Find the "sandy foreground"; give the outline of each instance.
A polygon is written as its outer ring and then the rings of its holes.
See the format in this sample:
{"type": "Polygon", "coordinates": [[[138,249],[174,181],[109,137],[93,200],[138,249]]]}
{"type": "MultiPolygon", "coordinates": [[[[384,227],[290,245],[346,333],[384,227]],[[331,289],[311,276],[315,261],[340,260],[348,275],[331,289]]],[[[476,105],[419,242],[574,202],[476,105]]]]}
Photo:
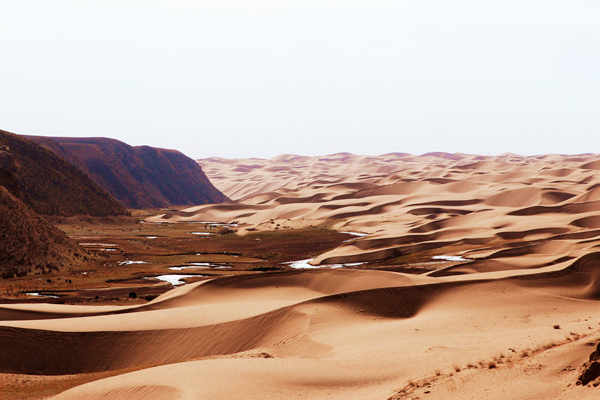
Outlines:
{"type": "Polygon", "coordinates": [[[364,234],[310,261],[316,269],[221,278],[189,284],[170,291],[147,304],[124,307],[95,307],[29,304],[0,305],[0,370],[5,373],[55,375],[133,370],[78,386],[52,398],[60,399],[600,399],[600,387],[575,385],[581,368],[600,339],[600,155],[522,157],[510,154],[494,157],[434,153],[418,157],[403,154],[369,157],[342,154],[320,157],[281,156],[270,160],[202,160],[203,169],[214,184],[236,202],[225,204],[200,206],[150,219],[156,221],[212,221],[237,223],[238,233],[324,226],[364,234]],[[368,269],[329,268],[333,264],[379,261],[399,264],[417,261],[431,263],[431,271],[420,275],[368,269]],[[462,257],[453,263],[431,258],[437,255],[462,257]]]}

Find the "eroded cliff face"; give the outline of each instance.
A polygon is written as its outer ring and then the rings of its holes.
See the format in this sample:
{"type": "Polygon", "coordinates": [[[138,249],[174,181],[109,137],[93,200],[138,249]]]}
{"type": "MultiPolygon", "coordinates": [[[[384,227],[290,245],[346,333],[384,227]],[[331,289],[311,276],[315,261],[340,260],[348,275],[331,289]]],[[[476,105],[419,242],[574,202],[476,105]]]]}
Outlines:
{"type": "Polygon", "coordinates": [[[97,183],[128,208],[157,208],[178,205],[194,205],[227,202],[228,198],[213,186],[198,164],[193,160],[178,151],[144,146],[130,146],[117,140],[105,138],[62,138],[28,137],[32,140],[48,148],[85,172],[97,183]]]}
{"type": "Polygon", "coordinates": [[[30,140],[8,132],[0,131],[0,184],[39,214],[66,216],[80,215],[101,216],[124,215],[129,214],[124,206],[93,181],[83,172],[73,165],[44,147],[30,140]]]}

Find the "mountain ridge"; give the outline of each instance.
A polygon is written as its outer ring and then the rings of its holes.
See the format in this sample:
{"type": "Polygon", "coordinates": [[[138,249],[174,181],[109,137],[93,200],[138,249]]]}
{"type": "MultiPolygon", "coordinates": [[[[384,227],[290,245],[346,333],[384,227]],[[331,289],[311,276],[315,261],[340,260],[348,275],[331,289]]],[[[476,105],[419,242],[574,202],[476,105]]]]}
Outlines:
{"type": "Polygon", "coordinates": [[[33,141],[51,150],[58,155],[87,173],[89,177],[127,207],[139,209],[168,207],[178,205],[196,205],[229,201],[228,197],[216,189],[196,162],[177,150],[164,149],[147,146],[131,146],[115,139],[103,138],[77,138],[55,137],[25,136],[33,141]]]}
{"type": "Polygon", "coordinates": [[[129,215],[128,211],[102,188],[90,179],[88,175],[50,150],[24,137],[0,129],[0,183],[40,215],[48,215],[70,216],[77,215],[103,216],[116,215],[129,215]]]}

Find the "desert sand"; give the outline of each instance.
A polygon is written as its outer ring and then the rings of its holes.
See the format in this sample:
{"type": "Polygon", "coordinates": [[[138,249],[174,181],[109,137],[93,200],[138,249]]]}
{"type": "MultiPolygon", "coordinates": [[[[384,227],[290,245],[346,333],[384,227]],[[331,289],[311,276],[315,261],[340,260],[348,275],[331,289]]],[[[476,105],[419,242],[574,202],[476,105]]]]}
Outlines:
{"type": "Polygon", "coordinates": [[[216,278],[180,286],[143,305],[106,307],[28,304],[0,305],[0,372],[15,374],[63,375],[115,371],[117,375],[86,383],[60,393],[54,399],[407,399],[599,399],[600,387],[576,385],[582,367],[600,340],[600,155],[525,157],[509,154],[492,157],[438,153],[422,155],[392,154],[376,157],[356,156],[345,153],[320,157],[279,156],[270,160],[248,159],[241,160],[207,159],[199,162],[214,185],[233,201],[229,203],[199,206],[150,218],[146,222],[230,222],[238,234],[324,227],[358,234],[345,243],[310,260],[309,269],[216,278]],[[384,270],[389,265],[410,267],[427,264],[427,273],[411,274],[384,270]]]}

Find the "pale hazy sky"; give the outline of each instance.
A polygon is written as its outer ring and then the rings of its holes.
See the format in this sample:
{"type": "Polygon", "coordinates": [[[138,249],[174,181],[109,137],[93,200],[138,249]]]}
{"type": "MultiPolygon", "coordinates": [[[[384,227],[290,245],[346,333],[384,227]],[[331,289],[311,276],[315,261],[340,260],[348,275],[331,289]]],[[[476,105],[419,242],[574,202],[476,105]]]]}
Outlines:
{"type": "Polygon", "coordinates": [[[192,157],[270,157],[283,153],[318,155],[345,151],[372,155],[394,152],[422,153],[436,151],[494,154],[509,152],[523,154],[600,152],[600,1],[426,0],[271,1],[231,0],[0,0],[0,129],[31,135],[112,137],[136,146],[142,144],[177,149],[192,157]]]}

